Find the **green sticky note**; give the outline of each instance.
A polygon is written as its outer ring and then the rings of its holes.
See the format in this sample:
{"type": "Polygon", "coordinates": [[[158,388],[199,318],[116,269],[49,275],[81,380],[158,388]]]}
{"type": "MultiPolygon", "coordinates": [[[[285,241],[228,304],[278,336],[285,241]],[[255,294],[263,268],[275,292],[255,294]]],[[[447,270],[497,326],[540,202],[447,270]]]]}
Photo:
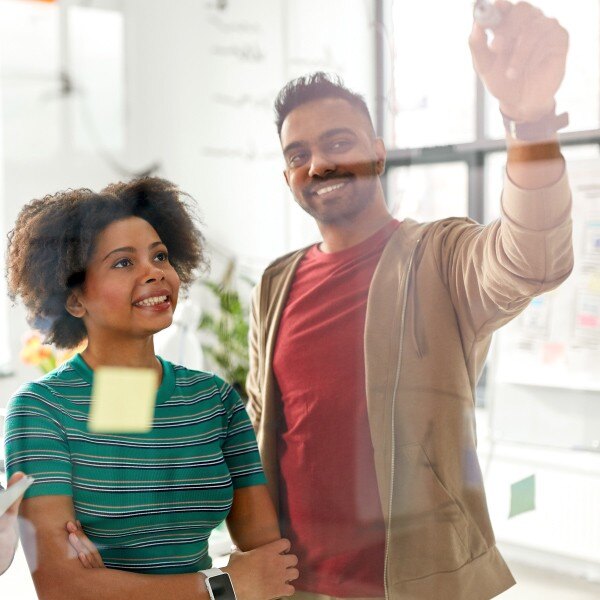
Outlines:
{"type": "Polygon", "coordinates": [[[99,367],[94,372],[91,404],[88,425],[88,430],[97,433],[143,433],[151,430],[153,421],[157,389],[157,373],[152,369],[113,367],[99,367]]]}
{"type": "Polygon", "coordinates": [[[516,516],[525,512],[535,510],[535,490],[536,486],[535,479],[535,475],[532,475],[511,485],[511,498],[509,518],[516,516]]]}

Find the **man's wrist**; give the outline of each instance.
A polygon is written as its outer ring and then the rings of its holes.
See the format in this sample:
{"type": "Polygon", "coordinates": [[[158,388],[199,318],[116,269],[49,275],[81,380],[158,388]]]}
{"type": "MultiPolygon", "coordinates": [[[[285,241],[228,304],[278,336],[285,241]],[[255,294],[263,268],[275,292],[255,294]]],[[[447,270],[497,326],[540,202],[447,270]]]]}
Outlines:
{"type": "Polygon", "coordinates": [[[512,142],[530,144],[532,143],[537,144],[556,142],[558,131],[568,126],[569,122],[569,117],[567,112],[556,115],[555,105],[551,109],[544,114],[533,116],[528,119],[516,119],[511,116],[500,109],[507,137],[508,143],[512,142]]]}
{"type": "Polygon", "coordinates": [[[540,104],[534,108],[523,109],[518,107],[499,102],[499,109],[501,114],[512,120],[519,122],[534,122],[548,115],[556,112],[556,101],[553,99],[545,103],[540,104]]]}

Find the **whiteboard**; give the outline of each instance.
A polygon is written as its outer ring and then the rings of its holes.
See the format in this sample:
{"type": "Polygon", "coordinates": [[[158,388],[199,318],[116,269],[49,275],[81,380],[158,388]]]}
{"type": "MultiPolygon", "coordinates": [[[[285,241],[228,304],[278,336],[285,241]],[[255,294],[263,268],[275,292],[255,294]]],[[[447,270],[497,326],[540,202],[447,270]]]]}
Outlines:
{"type": "Polygon", "coordinates": [[[573,197],[573,232],[575,263],[573,273],[558,289],[535,298],[523,313],[498,332],[496,378],[497,383],[512,383],[583,390],[600,390],[600,159],[572,161],[568,167],[573,197]]]}

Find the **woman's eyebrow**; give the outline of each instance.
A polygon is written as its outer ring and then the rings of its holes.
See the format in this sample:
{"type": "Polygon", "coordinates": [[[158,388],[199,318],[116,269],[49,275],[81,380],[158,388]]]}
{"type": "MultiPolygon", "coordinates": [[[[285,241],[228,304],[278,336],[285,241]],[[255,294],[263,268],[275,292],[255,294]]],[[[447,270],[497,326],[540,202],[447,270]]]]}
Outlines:
{"type": "Polygon", "coordinates": [[[131,247],[120,247],[122,248],[117,248],[111,251],[104,257],[103,261],[113,254],[123,252],[135,253],[136,252],[135,248],[131,247]]]}
{"type": "MultiPolygon", "coordinates": [[[[103,259],[103,261],[107,259],[110,256],[115,253],[123,252],[136,253],[136,248],[129,246],[127,247],[123,247],[117,248],[109,252],[103,259]]],[[[156,241],[149,245],[148,249],[150,250],[159,245],[164,245],[162,241],[158,240],[160,241],[156,241]]]]}

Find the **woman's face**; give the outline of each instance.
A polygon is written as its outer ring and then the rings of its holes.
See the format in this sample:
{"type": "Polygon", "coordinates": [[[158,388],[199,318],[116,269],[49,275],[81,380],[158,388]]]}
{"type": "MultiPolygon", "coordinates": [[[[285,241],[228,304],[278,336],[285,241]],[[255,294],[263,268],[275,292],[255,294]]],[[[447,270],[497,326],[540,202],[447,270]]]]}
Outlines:
{"type": "Polygon", "coordinates": [[[86,270],[85,282],[81,289],[74,292],[80,314],[72,313],[83,318],[91,341],[94,337],[133,338],[145,338],[169,326],[177,303],[180,280],[175,270],[169,262],[167,249],[152,226],[146,221],[137,217],[129,217],[110,224],[97,236],[95,250],[86,270]]]}

